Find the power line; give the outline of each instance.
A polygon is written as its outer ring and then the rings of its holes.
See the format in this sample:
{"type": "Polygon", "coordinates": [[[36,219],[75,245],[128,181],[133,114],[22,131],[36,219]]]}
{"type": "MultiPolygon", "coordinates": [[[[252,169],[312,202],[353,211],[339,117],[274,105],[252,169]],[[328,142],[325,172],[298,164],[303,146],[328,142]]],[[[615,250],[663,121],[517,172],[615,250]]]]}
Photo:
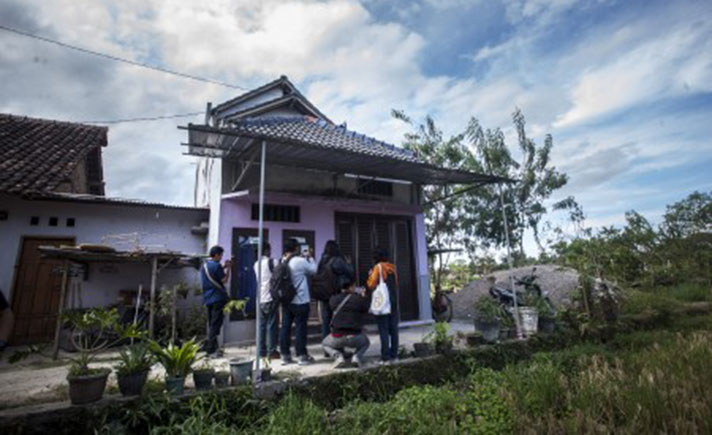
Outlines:
{"type": "Polygon", "coordinates": [[[248,89],[243,87],[207,78],[197,76],[172,70],[144,63],[139,62],[100,52],[69,44],[56,40],[27,32],[0,24],[0,29],[24,36],[60,46],[66,48],[116,61],[173,75],[194,80],[213,84],[235,89],[238,89],[247,91],[248,89]]]}
{"type": "Polygon", "coordinates": [[[133,122],[148,121],[154,121],[158,120],[178,118],[183,117],[187,117],[200,115],[206,112],[193,112],[191,113],[166,115],[147,117],[130,118],[113,120],[93,121],[77,121],[78,123],[89,124],[113,124],[133,122]]]}

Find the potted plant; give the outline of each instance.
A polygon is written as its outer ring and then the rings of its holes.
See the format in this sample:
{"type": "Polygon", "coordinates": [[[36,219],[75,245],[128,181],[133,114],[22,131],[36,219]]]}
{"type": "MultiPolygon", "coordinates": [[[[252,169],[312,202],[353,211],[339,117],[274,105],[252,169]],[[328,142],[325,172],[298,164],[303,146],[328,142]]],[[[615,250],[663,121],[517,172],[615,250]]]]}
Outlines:
{"type": "Polygon", "coordinates": [[[219,370],[221,371],[216,371],[214,374],[215,384],[216,388],[223,388],[228,386],[229,384],[230,376],[230,372],[225,370],[219,370]]]}
{"type": "Polygon", "coordinates": [[[426,335],[425,340],[432,343],[437,353],[443,354],[447,354],[451,352],[453,347],[453,337],[449,335],[450,325],[446,322],[442,321],[436,323],[434,329],[426,335]]]}
{"type": "Polygon", "coordinates": [[[538,320],[537,303],[542,298],[531,292],[526,292],[520,302],[518,309],[521,328],[525,336],[533,336],[538,330],[538,320]]]}
{"type": "Polygon", "coordinates": [[[94,308],[83,312],[77,311],[66,313],[64,317],[72,330],[71,340],[79,355],[72,360],[67,378],[69,385],[69,396],[72,404],[84,404],[94,402],[100,399],[103,395],[111,368],[94,368],[88,367],[99,352],[128,338],[139,338],[143,335],[133,324],[125,328],[119,324],[119,317],[116,309],[107,310],[103,308],[94,308]]]}
{"type": "Polygon", "coordinates": [[[207,390],[212,388],[212,384],[215,373],[215,370],[209,365],[207,361],[205,361],[200,366],[193,371],[193,378],[195,386],[197,390],[207,390]]]}
{"type": "Polygon", "coordinates": [[[199,347],[193,338],[179,346],[172,343],[165,347],[161,347],[156,341],[151,341],[151,350],[157,360],[164,368],[166,373],[165,377],[166,389],[171,393],[177,395],[183,394],[184,389],[185,377],[192,371],[192,366],[196,361],[199,347]]]}
{"type": "Polygon", "coordinates": [[[262,365],[260,370],[257,374],[260,381],[265,382],[272,380],[271,373],[272,369],[271,368],[271,358],[272,357],[268,356],[262,359],[262,365]]]}
{"type": "Polygon", "coordinates": [[[427,357],[433,354],[434,350],[432,344],[426,341],[421,342],[413,343],[414,353],[415,357],[421,357],[419,358],[427,357]]]}
{"type": "Polygon", "coordinates": [[[486,341],[491,343],[497,341],[499,336],[501,320],[507,316],[504,309],[494,298],[487,296],[481,296],[475,304],[475,312],[474,322],[475,330],[480,332],[486,341]]]}
{"type": "Polygon", "coordinates": [[[123,396],[141,395],[150,369],[154,362],[153,356],[146,344],[142,343],[128,346],[120,352],[120,362],[117,368],[117,375],[119,390],[123,396]]]}
{"type": "Polygon", "coordinates": [[[238,385],[247,382],[251,378],[251,374],[253,365],[253,361],[250,359],[242,359],[236,358],[229,361],[232,380],[232,385],[238,385]]]}

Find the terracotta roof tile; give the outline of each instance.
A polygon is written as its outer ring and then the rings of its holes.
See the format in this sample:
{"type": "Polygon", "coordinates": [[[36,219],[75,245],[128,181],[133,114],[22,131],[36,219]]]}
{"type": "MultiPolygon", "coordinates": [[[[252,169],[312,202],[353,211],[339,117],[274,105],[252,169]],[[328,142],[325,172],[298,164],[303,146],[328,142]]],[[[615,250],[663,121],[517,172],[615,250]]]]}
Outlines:
{"type": "Polygon", "coordinates": [[[108,128],[67,122],[24,117],[0,113],[0,192],[18,194],[52,191],[69,178],[74,169],[91,150],[106,145],[108,128]]]}

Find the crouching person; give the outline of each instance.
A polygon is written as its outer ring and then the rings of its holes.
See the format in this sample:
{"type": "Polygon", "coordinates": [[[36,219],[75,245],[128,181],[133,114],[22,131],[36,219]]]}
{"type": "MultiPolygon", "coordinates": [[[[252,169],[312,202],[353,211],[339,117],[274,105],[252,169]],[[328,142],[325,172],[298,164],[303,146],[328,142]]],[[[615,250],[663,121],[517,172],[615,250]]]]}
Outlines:
{"type": "Polygon", "coordinates": [[[323,340],[322,344],[325,352],[335,359],[335,368],[345,368],[351,366],[351,355],[354,355],[355,362],[362,369],[365,365],[364,355],[370,344],[368,337],[362,332],[363,319],[368,312],[370,301],[365,295],[356,292],[355,284],[352,284],[330,298],[329,304],[333,312],[331,324],[331,333],[323,340]],[[346,349],[353,350],[352,354],[346,349]]]}

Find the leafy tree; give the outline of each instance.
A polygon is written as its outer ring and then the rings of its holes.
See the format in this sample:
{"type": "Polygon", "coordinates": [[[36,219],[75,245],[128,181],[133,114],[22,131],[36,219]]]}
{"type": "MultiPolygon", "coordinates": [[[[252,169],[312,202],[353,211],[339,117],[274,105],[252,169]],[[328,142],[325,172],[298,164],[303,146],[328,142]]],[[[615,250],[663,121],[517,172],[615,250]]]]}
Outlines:
{"type": "MultiPolygon", "coordinates": [[[[551,135],[546,135],[543,146],[538,146],[526,133],[526,121],[520,110],[516,109],[512,115],[513,122],[517,135],[521,161],[515,160],[505,142],[504,134],[500,129],[492,130],[482,128],[477,119],[471,118],[465,134],[470,141],[480,165],[487,173],[515,180],[515,183],[504,184],[496,187],[489,186],[484,188],[486,201],[490,219],[479,222],[478,235],[488,240],[494,241],[496,246],[504,246],[504,220],[496,214],[500,207],[496,207],[500,195],[509,212],[507,218],[508,224],[511,231],[511,243],[519,247],[519,257],[524,257],[523,239],[525,230],[530,229],[541,251],[545,250],[540,235],[540,223],[548,211],[545,204],[554,192],[564,186],[569,177],[552,166],[550,160],[553,141],[551,135]]],[[[572,196],[552,204],[552,210],[575,210],[577,205],[572,196]]]]}
{"type": "MultiPolygon", "coordinates": [[[[523,236],[527,229],[532,230],[539,246],[544,249],[539,236],[539,225],[549,209],[544,205],[553,192],[567,184],[567,176],[551,166],[550,155],[553,143],[550,135],[546,137],[544,145],[540,147],[526,135],[524,115],[517,108],[512,116],[517,133],[521,161],[517,161],[506,144],[503,132],[499,129],[483,129],[474,117],[463,133],[446,138],[430,116],[426,117],[423,123],[417,124],[402,111],[393,111],[393,116],[411,125],[414,130],[405,135],[405,148],[415,151],[420,158],[432,164],[448,168],[489,174],[515,180],[505,185],[474,185],[453,187],[449,185],[425,186],[424,197],[427,228],[426,238],[429,246],[440,252],[431,260],[431,271],[436,288],[440,287],[449,254],[443,251],[465,248],[471,261],[476,263],[476,252],[492,247],[501,247],[505,245],[504,222],[501,207],[501,198],[508,207],[507,221],[511,234],[511,243],[518,248],[518,257],[524,257],[523,236]]],[[[553,209],[574,209],[577,205],[572,197],[553,204],[553,209]]]]}

